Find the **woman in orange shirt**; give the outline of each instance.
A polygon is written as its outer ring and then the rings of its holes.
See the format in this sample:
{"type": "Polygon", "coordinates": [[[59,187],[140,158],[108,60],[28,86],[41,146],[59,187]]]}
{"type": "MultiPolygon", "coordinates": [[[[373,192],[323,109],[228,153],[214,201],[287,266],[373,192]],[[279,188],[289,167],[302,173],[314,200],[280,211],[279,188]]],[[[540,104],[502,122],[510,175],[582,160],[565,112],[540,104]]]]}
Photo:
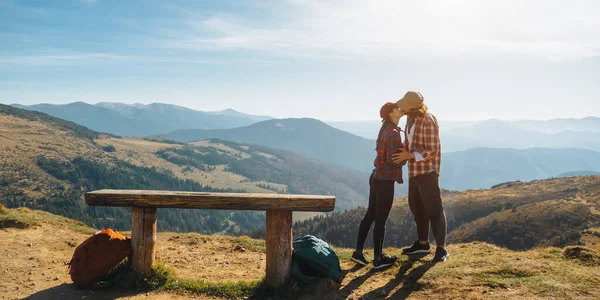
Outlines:
{"type": "Polygon", "coordinates": [[[374,249],[373,269],[380,269],[394,264],[398,257],[385,255],[382,251],[385,232],[385,225],[392,205],[394,194],[394,182],[402,183],[402,167],[405,163],[404,162],[396,163],[392,161],[392,154],[398,150],[404,148],[398,126],[398,122],[403,115],[396,103],[388,102],[381,107],[380,112],[380,116],[382,119],[382,125],[376,143],[376,149],[377,153],[374,163],[374,168],[369,180],[370,189],[368,209],[359,227],[356,249],[350,259],[362,265],[367,265],[368,263],[363,254],[363,248],[369,231],[372,224],[375,223],[373,235],[374,249]]]}

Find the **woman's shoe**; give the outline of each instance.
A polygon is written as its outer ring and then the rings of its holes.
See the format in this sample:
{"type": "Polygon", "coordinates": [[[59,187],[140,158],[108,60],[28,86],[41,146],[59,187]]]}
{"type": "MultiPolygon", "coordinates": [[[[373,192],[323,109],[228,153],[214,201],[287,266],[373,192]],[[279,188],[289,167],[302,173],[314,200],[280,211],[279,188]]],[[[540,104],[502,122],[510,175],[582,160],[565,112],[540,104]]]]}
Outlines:
{"type": "Polygon", "coordinates": [[[366,259],[362,251],[358,252],[359,251],[354,251],[351,257],[351,260],[361,265],[365,266],[369,263],[366,259]]]}
{"type": "Polygon", "coordinates": [[[396,256],[382,255],[382,256],[378,258],[376,257],[373,261],[373,269],[377,270],[380,269],[393,265],[397,259],[397,257],[396,256]]]}

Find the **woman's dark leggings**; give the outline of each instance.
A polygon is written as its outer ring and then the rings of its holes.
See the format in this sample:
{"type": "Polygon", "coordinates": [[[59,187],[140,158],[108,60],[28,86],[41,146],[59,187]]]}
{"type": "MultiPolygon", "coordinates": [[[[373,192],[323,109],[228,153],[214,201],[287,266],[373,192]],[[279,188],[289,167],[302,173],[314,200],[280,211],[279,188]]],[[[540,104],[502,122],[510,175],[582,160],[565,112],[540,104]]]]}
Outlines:
{"type": "Polygon", "coordinates": [[[358,251],[362,251],[370,228],[373,222],[375,222],[373,237],[374,245],[374,251],[375,257],[380,257],[382,254],[383,243],[385,232],[385,224],[392,206],[394,194],[394,180],[378,180],[373,178],[372,174],[369,180],[370,189],[368,210],[361,222],[359,228],[356,249],[358,251]]]}
{"type": "Polygon", "coordinates": [[[409,191],[408,202],[416,224],[418,237],[418,241],[428,241],[429,237],[430,223],[433,233],[437,246],[445,246],[446,230],[446,218],[442,204],[439,183],[439,175],[434,172],[433,172],[409,178],[409,191]]]}

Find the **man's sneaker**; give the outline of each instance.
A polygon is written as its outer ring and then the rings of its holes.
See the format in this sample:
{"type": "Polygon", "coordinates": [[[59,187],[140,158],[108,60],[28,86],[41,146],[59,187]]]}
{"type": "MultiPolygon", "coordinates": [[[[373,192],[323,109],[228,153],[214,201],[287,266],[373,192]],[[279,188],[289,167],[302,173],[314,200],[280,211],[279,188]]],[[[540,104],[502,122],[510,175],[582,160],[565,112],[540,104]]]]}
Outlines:
{"type": "Polygon", "coordinates": [[[416,254],[425,254],[430,253],[430,247],[429,243],[425,244],[421,244],[418,240],[411,247],[402,249],[403,254],[409,255],[416,254]]]}
{"type": "Polygon", "coordinates": [[[383,268],[393,265],[397,259],[397,257],[395,256],[382,255],[382,256],[373,260],[373,269],[377,270],[383,268]]]}
{"type": "Polygon", "coordinates": [[[369,263],[366,259],[362,251],[360,252],[354,251],[351,257],[351,260],[361,265],[365,266],[369,263]]]}
{"type": "Polygon", "coordinates": [[[447,250],[444,249],[446,248],[437,247],[433,260],[433,262],[445,262],[448,257],[450,256],[447,250]]]}

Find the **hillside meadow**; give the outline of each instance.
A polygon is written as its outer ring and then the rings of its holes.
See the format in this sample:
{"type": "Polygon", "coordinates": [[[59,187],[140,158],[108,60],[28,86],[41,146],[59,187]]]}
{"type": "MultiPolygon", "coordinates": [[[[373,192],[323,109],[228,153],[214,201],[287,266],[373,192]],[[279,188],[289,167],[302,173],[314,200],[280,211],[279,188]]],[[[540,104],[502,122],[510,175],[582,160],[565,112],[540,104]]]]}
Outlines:
{"type": "MultiPolygon", "coordinates": [[[[453,244],[449,247],[452,257],[444,263],[431,264],[432,255],[411,259],[403,255],[393,267],[379,272],[373,272],[370,267],[359,267],[349,260],[352,249],[333,247],[340,258],[344,276],[340,284],[327,279],[305,287],[293,282],[279,290],[267,289],[262,282],[265,272],[265,253],[264,241],[242,237],[210,236],[193,233],[184,234],[160,231],[157,241],[157,262],[152,275],[146,278],[138,278],[125,265],[121,265],[109,275],[110,286],[99,291],[77,290],[67,274],[67,264],[76,246],[96,231],[80,222],[40,211],[25,208],[11,209],[0,207],[0,272],[3,276],[3,283],[0,287],[0,298],[6,299],[188,299],[431,299],[597,299],[600,295],[600,257],[598,253],[583,247],[541,247],[526,251],[514,251],[488,243],[477,242],[453,244]]],[[[386,248],[387,253],[400,255],[400,248],[386,248]]],[[[368,258],[372,259],[372,251],[367,251],[368,258]]]]}
{"type": "MultiPolygon", "coordinates": [[[[76,124],[36,112],[0,105],[0,202],[8,207],[26,207],[43,210],[80,220],[91,226],[101,227],[108,226],[123,230],[130,229],[130,213],[128,209],[87,207],[83,202],[83,194],[88,191],[107,188],[120,189],[174,190],[208,192],[279,193],[336,195],[338,210],[358,206],[366,200],[366,182],[360,173],[350,170],[340,171],[339,167],[299,156],[293,153],[259,146],[239,144],[221,140],[208,140],[185,144],[172,141],[122,137],[96,132],[76,124]]],[[[170,231],[237,234],[264,226],[264,213],[244,211],[172,210],[166,209],[159,212],[159,228],[170,231]]],[[[295,220],[310,218],[321,213],[297,213],[295,220]]]]}

